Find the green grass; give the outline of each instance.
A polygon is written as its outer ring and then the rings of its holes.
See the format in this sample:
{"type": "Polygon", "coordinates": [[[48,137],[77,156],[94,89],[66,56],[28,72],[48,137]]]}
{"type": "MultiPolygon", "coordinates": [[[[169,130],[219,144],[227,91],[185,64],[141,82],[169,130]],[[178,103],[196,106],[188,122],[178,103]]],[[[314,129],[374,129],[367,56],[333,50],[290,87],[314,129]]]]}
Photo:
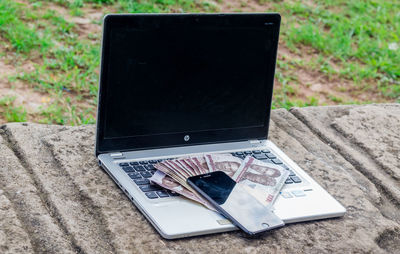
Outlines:
{"type": "Polygon", "coordinates": [[[337,71],[327,63],[320,65],[320,72],[335,74],[354,80],[358,85],[370,80],[376,82],[383,95],[393,98],[400,98],[400,50],[393,49],[400,46],[400,2],[396,0],[373,0],[355,1],[333,0],[314,0],[310,6],[297,1],[288,1],[275,5],[276,9],[282,12],[284,25],[283,34],[284,39],[290,49],[297,50],[297,45],[307,45],[321,52],[321,57],[329,58],[339,64],[341,70],[337,71]]]}
{"type": "Polygon", "coordinates": [[[49,39],[49,34],[45,29],[40,35],[37,31],[37,27],[35,25],[31,26],[28,26],[28,21],[37,17],[28,9],[22,8],[22,4],[7,0],[0,0],[0,30],[1,36],[8,40],[17,52],[28,52],[35,48],[42,52],[47,50],[52,45],[49,39]]]}
{"type": "Polygon", "coordinates": [[[14,97],[9,96],[5,96],[1,98],[0,99],[0,112],[8,122],[25,122],[27,118],[27,113],[25,109],[21,106],[17,107],[13,105],[16,98],[14,97]]]}
{"type": "Polygon", "coordinates": [[[170,12],[198,12],[202,11],[205,12],[209,12],[216,11],[215,6],[210,2],[205,1],[189,0],[142,0],[138,1],[124,0],[119,0],[120,7],[120,11],[124,12],[137,13],[147,13],[170,12]]]}
{"type": "Polygon", "coordinates": [[[13,61],[22,62],[29,60],[34,63],[34,71],[21,71],[9,79],[13,81],[20,80],[28,84],[34,89],[40,92],[49,94],[53,99],[53,103],[47,107],[43,106],[37,118],[38,122],[77,125],[95,122],[95,108],[97,103],[98,79],[98,70],[100,59],[100,45],[99,36],[91,35],[86,38],[80,38],[76,24],[68,21],[58,12],[44,7],[51,2],[68,8],[73,16],[82,16],[81,8],[90,3],[93,7],[112,6],[120,12],[159,12],[212,11],[214,6],[206,2],[195,0],[143,0],[139,1],[123,0],[63,0],[31,1],[26,4],[22,3],[16,3],[10,0],[0,0],[0,35],[10,43],[14,50],[18,53],[13,61]]]}
{"type": "MultiPolygon", "coordinates": [[[[95,71],[99,65],[99,42],[94,43],[89,39],[79,39],[75,24],[65,20],[64,17],[52,10],[47,9],[43,11],[39,8],[31,8],[30,13],[32,18],[26,18],[26,12],[21,10],[29,9],[22,5],[13,5],[11,1],[3,0],[3,2],[14,6],[15,10],[12,22],[20,24],[24,24],[29,21],[35,29],[35,34],[26,34],[23,46],[11,44],[18,52],[20,47],[27,50],[21,50],[24,59],[28,58],[34,62],[34,70],[30,72],[21,71],[10,79],[19,79],[29,84],[35,89],[41,92],[50,94],[54,99],[54,103],[47,108],[43,108],[38,121],[49,123],[67,124],[78,125],[84,123],[94,123],[95,119],[94,116],[96,101],[98,77],[95,71]],[[34,44],[28,42],[42,39],[46,39],[46,45],[54,45],[51,47],[44,48],[42,44],[38,43],[34,44]],[[85,104],[88,97],[90,102],[89,106],[82,106],[79,104],[85,104]],[[34,51],[40,51],[39,55],[31,53],[34,51]],[[90,118],[87,113],[80,112],[90,112],[90,118]]],[[[20,27],[13,27],[17,29],[20,27]]]]}
{"type": "MultiPolygon", "coordinates": [[[[98,70],[100,59],[100,34],[95,33],[81,36],[79,25],[70,21],[62,14],[48,8],[48,4],[62,6],[72,16],[85,17],[85,8],[89,6],[105,12],[107,8],[113,11],[126,13],[155,12],[214,12],[218,10],[212,1],[200,0],[54,0],[17,2],[10,0],[0,0],[0,45],[8,49],[0,53],[0,58],[5,59],[15,66],[21,66],[27,62],[33,63],[34,69],[30,71],[17,67],[17,74],[9,78],[12,82],[17,80],[22,81],[36,91],[46,94],[52,99],[50,105],[44,104],[34,116],[34,121],[60,124],[77,125],[95,122],[95,114],[98,86],[98,70]]],[[[381,97],[400,102],[400,2],[392,0],[366,0],[360,1],[326,0],[301,1],[288,0],[271,2],[269,10],[281,12],[283,19],[281,31],[281,40],[288,48],[302,56],[304,47],[316,51],[317,56],[309,60],[280,59],[277,64],[276,78],[279,84],[274,92],[273,108],[283,107],[320,105],[319,97],[315,95],[302,99],[298,98],[300,89],[298,75],[299,70],[306,69],[320,73],[329,79],[345,79],[355,87],[340,88],[342,93],[352,90],[381,92],[381,97]]],[[[30,116],[23,107],[14,106],[15,98],[5,97],[0,99],[1,113],[8,121],[25,121],[30,116]]],[[[326,99],[334,103],[355,103],[329,94],[326,99]]],[[[100,26],[102,21],[93,21],[100,26]]]]}

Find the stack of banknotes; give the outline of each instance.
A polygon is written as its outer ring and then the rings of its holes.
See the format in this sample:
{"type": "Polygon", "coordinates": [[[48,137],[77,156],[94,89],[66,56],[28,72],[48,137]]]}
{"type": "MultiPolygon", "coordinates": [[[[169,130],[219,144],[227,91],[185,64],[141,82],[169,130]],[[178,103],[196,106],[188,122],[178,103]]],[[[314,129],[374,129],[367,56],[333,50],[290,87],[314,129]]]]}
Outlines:
{"type": "Polygon", "coordinates": [[[261,161],[249,156],[243,160],[230,154],[204,154],[206,155],[191,157],[184,157],[170,160],[166,160],[154,165],[157,170],[150,179],[154,183],[159,185],[164,188],[177,193],[189,199],[199,203],[210,209],[215,211],[213,206],[188,185],[186,181],[188,177],[216,171],[223,171],[232,178],[236,182],[243,182],[244,188],[267,207],[271,206],[275,200],[283,186],[288,176],[289,171],[277,165],[261,161]]]}

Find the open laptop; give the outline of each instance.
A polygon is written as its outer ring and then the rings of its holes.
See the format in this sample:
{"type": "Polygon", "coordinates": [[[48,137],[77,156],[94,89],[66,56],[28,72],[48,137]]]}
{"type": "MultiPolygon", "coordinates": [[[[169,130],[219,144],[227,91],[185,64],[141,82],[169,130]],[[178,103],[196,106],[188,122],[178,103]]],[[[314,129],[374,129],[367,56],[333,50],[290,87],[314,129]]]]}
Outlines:
{"type": "Polygon", "coordinates": [[[236,227],[219,214],[200,205],[150,183],[148,179],[155,171],[154,164],[165,159],[209,153],[230,153],[241,158],[248,155],[283,166],[291,173],[274,206],[274,213],[287,223],[342,216],[346,209],[341,205],[277,147],[267,139],[280,24],[280,14],[258,14],[136,14],[108,15],[104,18],[101,68],[96,141],[96,155],[101,166],[111,177],[163,237],[168,239],[235,230],[236,227]]]}

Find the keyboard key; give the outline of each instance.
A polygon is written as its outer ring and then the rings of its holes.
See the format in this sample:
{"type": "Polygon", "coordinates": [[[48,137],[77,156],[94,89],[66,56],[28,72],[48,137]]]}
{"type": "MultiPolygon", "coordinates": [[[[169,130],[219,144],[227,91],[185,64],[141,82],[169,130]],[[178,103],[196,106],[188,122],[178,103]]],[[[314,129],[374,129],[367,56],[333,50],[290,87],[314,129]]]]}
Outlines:
{"type": "Polygon", "coordinates": [[[135,172],[135,170],[131,167],[128,166],[127,168],[126,166],[121,168],[127,173],[131,172],[135,172]]]}
{"type": "Polygon", "coordinates": [[[168,192],[170,196],[179,196],[181,195],[177,193],[169,190],[166,192],[168,192]]]}
{"type": "Polygon", "coordinates": [[[239,155],[243,155],[243,152],[237,152],[234,154],[239,155]]]}
{"type": "Polygon", "coordinates": [[[268,159],[262,159],[261,161],[265,162],[266,163],[272,163],[272,160],[268,159]]]}
{"type": "Polygon", "coordinates": [[[151,160],[149,161],[151,164],[155,164],[159,162],[156,160],[151,160]]]}
{"type": "Polygon", "coordinates": [[[283,165],[279,165],[281,166],[287,170],[290,170],[288,166],[284,164],[281,164],[283,165]]]}
{"type": "Polygon", "coordinates": [[[146,185],[150,184],[150,181],[147,179],[137,179],[133,181],[138,185],[146,185]]]}
{"type": "Polygon", "coordinates": [[[129,164],[127,163],[120,163],[118,164],[122,167],[129,166],[129,164]]]}
{"type": "Polygon", "coordinates": [[[137,166],[133,166],[134,169],[139,172],[141,171],[145,171],[145,168],[143,166],[139,165],[137,166]]]}
{"type": "Polygon", "coordinates": [[[154,199],[158,198],[157,194],[154,192],[148,192],[144,194],[150,199],[154,199]]]}
{"type": "Polygon", "coordinates": [[[289,177],[288,177],[285,182],[285,184],[292,184],[293,182],[291,178],[289,177]]]}
{"type": "Polygon", "coordinates": [[[139,165],[139,162],[130,162],[130,165],[134,166],[139,165]]]}
{"type": "Polygon", "coordinates": [[[145,178],[150,178],[152,175],[150,172],[146,171],[142,172],[139,173],[145,178]]]}
{"type": "Polygon", "coordinates": [[[264,154],[254,154],[253,157],[259,160],[264,160],[269,158],[264,154]]]}
{"type": "Polygon", "coordinates": [[[158,159],[157,162],[162,162],[164,160],[162,159],[158,159]]]}
{"type": "Polygon", "coordinates": [[[270,159],[276,159],[276,156],[271,153],[267,153],[269,154],[264,154],[270,159]]]}
{"type": "Polygon", "coordinates": [[[293,198],[293,196],[288,192],[282,192],[281,195],[282,197],[287,198],[293,198]]]}
{"type": "Polygon", "coordinates": [[[300,178],[297,176],[291,176],[291,180],[292,179],[294,183],[298,183],[302,182],[300,178]]]}
{"type": "Polygon", "coordinates": [[[243,155],[237,155],[236,153],[232,155],[236,157],[242,159],[243,159],[247,156],[243,155]]]}
{"type": "Polygon", "coordinates": [[[163,191],[158,191],[156,192],[157,194],[160,198],[169,197],[168,193],[166,191],[162,190],[163,191]]]}
{"type": "Polygon", "coordinates": [[[247,155],[251,155],[253,153],[250,151],[245,151],[244,154],[247,155]]]}
{"type": "Polygon", "coordinates": [[[146,165],[142,166],[147,170],[150,170],[155,169],[153,165],[149,164],[150,165],[146,165]]]}
{"type": "Polygon", "coordinates": [[[264,153],[270,153],[270,150],[266,149],[265,149],[260,152],[264,153]]]}
{"type": "Polygon", "coordinates": [[[144,165],[148,164],[148,161],[140,161],[139,164],[144,165]]]}
{"type": "Polygon", "coordinates": [[[272,159],[272,162],[275,164],[283,164],[282,161],[281,161],[278,159],[272,159]]]}
{"type": "Polygon", "coordinates": [[[135,172],[133,173],[129,173],[128,176],[132,179],[139,179],[143,177],[141,176],[140,173],[135,172]]]}
{"type": "Polygon", "coordinates": [[[151,184],[147,185],[143,185],[138,187],[144,192],[157,191],[161,190],[161,187],[157,186],[159,185],[154,185],[151,184]]]}
{"type": "Polygon", "coordinates": [[[259,150],[255,150],[254,149],[253,154],[260,154],[262,152],[259,150]]]}
{"type": "Polygon", "coordinates": [[[294,196],[298,197],[302,197],[307,195],[301,190],[296,190],[291,192],[294,196]]]}
{"type": "Polygon", "coordinates": [[[289,175],[290,176],[296,176],[296,175],[291,169],[289,175]]]}

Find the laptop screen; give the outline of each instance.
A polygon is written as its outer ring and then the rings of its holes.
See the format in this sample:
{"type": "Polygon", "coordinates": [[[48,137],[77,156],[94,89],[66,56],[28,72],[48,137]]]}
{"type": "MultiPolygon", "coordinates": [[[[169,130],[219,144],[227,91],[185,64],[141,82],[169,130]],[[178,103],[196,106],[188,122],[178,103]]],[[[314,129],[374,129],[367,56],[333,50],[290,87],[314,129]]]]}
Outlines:
{"type": "MultiPolygon", "coordinates": [[[[247,129],[264,129],[268,123],[277,45],[277,30],[279,23],[270,21],[263,15],[233,15],[143,15],[111,16],[109,24],[105,24],[104,31],[101,93],[105,85],[105,94],[99,99],[104,103],[101,114],[102,126],[102,138],[106,140],[140,138],[170,135],[178,135],[183,144],[182,137],[196,133],[225,132],[247,129]]],[[[152,143],[143,146],[155,147],[152,143]]]]}

